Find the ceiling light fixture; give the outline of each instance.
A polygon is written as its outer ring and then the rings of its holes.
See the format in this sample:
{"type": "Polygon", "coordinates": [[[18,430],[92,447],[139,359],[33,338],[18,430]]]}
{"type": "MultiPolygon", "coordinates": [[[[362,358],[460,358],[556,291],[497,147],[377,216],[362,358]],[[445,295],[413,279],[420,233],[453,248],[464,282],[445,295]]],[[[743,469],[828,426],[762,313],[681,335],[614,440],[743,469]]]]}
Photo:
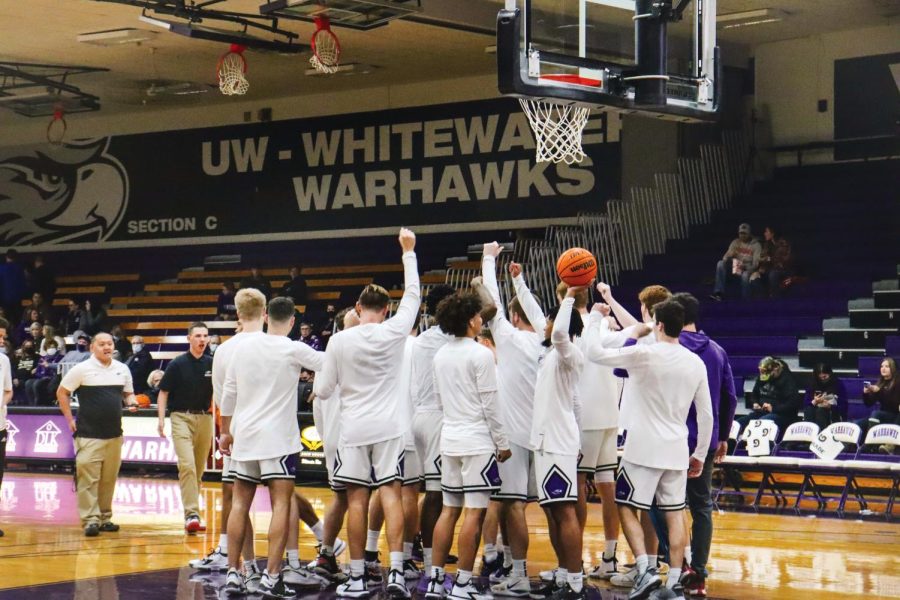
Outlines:
{"type": "Polygon", "coordinates": [[[157,32],[138,29],[136,28],[120,28],[118,29],[90,32],[79,34],[76,38],[78,42],[101,46],[115,46],[125,44],[138,44],[142,42],[153,40],[157,34],[157,32]]]}
{"type": "Polygon", "coordinates": [[[755,25],[778,22],[783,20],[790,14],[780,9],[766,8],[757,9],[717,15],[716,20],[717,24],[723,29],[737,28],[755,25]]]}

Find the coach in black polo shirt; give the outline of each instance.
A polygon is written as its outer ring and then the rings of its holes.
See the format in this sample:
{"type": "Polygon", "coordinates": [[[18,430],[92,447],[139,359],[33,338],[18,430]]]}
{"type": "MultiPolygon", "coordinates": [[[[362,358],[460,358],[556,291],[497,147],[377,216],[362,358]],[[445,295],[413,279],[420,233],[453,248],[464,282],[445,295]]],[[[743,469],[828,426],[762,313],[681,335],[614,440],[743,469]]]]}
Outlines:
{"type": "Polygon", "coordinates": [[[188,330],[189,351],[173,359],[168,366],[162,379],[158,397],[159,435],[165,438],[165,423],[166,407],[170,412],[171,435],[178,461],[179,481],[184,509],[185,530],[192,534],[205,529],[200,520],[199,507],[199,490],[211,446],[214,429],[213,417],[210,413],[212,398],[212,357],[205,353],[209,337],[207,325],[195,321],[188,330]]]}

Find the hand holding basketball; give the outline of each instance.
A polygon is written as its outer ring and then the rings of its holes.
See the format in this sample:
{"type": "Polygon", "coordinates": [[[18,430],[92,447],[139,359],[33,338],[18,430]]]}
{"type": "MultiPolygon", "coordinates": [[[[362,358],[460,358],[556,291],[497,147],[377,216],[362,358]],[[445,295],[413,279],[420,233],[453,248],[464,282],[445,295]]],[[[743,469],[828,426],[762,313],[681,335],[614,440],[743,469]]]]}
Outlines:
{"type": "Polygon", "coordinates": [[[399,235],[399,242],[404,253],[405,252],[409,252],[414,250],[416,241],[416,236],[412,231],[406,228],[401,228],[399,235]]]}
{"type": "Polygon", "coordinates": [[[568,298],[573,298],[580,292],[584,290],[588,289],[589,286],[570,286],[567,291],[566,296],[568,298]]]}
{"type": "Polygon", "coordinates": [[[560,279],[571,287],[584,287],[590,285],[597,273],[597,262],[595,258],[589,251],[582,248],[571,248],[562,253],[557,262],[556,267],[557,273],[560,279]]]}
{"type": "Polygon", "coordinates": [[[515,278],[519,277],[523,271],[522,265],[520,263],[512,262],[509,265],[509,272],[512,277],[515,278]]]}
{"type": "Polygon", "coordinates": [[[489,243],[485,243],[483,247],[483,254],[486,256],[498,257],[502,251],[502,247],[495,241],[489,243]]]}

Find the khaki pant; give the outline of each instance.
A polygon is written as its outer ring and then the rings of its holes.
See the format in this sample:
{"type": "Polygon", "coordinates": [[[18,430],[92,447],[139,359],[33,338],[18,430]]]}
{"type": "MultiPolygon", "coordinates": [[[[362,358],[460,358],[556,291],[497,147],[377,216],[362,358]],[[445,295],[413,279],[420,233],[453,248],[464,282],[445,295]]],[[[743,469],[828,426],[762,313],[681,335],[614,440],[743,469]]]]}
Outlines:
{"type": "Polygon", "coordinates": [[[200,485],[211,446],[214,428],[213,416],[208,414],[192,414],[180,412],[172,412],[170,416],[171,432],[178,463],[179,480],[185,519],[193,515],[200,516],[199,497],[200,485]]]}
{"type": "Polygon", "coordinates": [[[101,439],[75,437],[77,485],[77,500],[79,515],[84,526],[90,523],[103,524],[110,521],[112,514],[112,502],[117,477],[121,463],[121,452],[123,439],[121,436],[113,439],[101,439]]]}

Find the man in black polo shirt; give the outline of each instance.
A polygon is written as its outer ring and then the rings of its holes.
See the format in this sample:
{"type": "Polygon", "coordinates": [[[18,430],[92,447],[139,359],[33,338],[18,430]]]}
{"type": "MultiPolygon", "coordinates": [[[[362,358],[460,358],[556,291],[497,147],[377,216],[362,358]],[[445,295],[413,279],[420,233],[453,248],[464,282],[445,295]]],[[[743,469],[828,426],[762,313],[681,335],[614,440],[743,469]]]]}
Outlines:
{"type": "Polygon", "coordinates": [[[122,408],[123,400],[132,412],[137,409],[130,372],[125,365],[113,359],[114,343],[112,336],[106,333],[99,333],[94,337],[91,347],[92,356],[71,368],[63,378],[57,391],[57,400],[75,438],[78,511],[87,537],[95,537],[101,532],[114,532],[119,530],[119,526],[111,522],[113,493],[121,461],[122,435],[122,408]],[[77,423],[73,417],[70,406],[70,397],[77,389],[79,404],[77,423]]]}
{"type": "Polygon", "coordinates": [[[167,367],[161,383],[158,397],[159,435],[165,438],[165,418],[167,405],[170,411],[171,434],[178,462],[179,479],[185,519],[185,530],[190,534],[206,529],[200,522],[199,507],[199,490],[211,446],[214,429],[213,417],[210,413],[212,398],[212,357],[205,353],[209,338],[208,328],[203,322],[194,322],[188,330],[189,351],[173,359],[167,367]]]}

